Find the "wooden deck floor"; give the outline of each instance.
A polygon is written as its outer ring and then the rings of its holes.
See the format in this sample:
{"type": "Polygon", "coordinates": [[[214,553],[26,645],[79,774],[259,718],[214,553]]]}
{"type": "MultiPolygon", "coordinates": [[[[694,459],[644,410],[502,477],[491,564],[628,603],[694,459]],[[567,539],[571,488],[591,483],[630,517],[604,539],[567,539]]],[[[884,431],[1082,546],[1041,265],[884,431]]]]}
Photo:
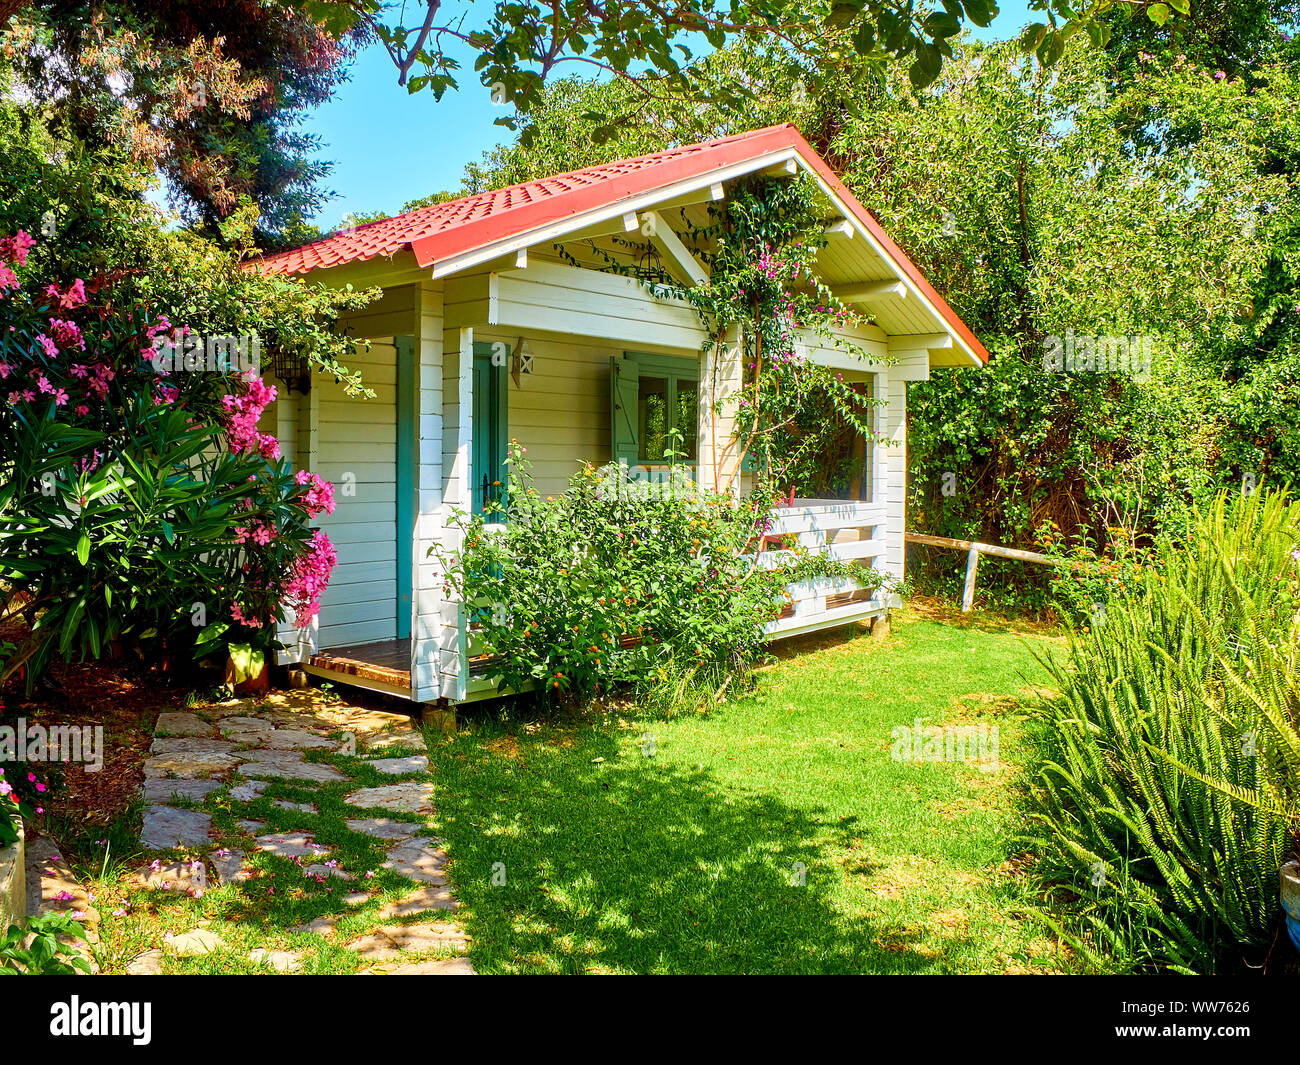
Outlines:
{"type": "Polygon", "coordinates": [[[410,639],[397,639],[347,647],[323,649],[315,653],[310,660],[310,666],[366,680],[410,688],[410,639]]]}

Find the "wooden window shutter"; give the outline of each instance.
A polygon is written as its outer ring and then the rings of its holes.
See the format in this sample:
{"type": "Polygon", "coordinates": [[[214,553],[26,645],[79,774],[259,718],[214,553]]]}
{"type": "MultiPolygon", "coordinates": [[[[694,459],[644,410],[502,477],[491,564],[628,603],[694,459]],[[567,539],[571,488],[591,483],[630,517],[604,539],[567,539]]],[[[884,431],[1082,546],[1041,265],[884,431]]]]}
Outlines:
{"type": "Polygon", "coordinates": [[[627,464],[629,468],[637,466],[639,457],[638,423],[639,367],[635,358],[615,356],[611,358],[611,450],[613,461],[627,464]]]}

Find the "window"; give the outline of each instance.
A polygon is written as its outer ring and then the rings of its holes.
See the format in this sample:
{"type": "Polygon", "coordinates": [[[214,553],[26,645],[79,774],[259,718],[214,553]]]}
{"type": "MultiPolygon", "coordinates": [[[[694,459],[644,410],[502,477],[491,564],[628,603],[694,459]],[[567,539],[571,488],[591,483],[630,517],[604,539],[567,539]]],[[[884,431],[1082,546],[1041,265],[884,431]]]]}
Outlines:
{"type": "Polygon", "coordinates": [[[613,359],[612,410],[613,450],[616,459],[639,465],[666,465],[673,461],[693,466],[698,459],[698,363],[694,360],[638,353],[613,359]]]}

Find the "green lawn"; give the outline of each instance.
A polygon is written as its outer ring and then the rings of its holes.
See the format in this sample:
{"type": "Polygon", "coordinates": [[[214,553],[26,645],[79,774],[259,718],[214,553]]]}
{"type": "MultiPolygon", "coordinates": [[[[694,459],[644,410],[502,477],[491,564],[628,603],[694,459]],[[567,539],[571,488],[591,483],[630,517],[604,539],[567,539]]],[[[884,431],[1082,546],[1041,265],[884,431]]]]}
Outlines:
{"type": "Polygon", "coordinates": [[[1032,756],[1033,726],[1022,707],[1041,678],[1031,648],[1051,649],[1049,637],[932,621],[905,613],[884,642],[864,635],[806,640],[765,673],[755,697],[720,707],[708,716],[650,719],[627,707],[550,720],[481,709],[462,712],[462,731],[453,741],[430,744],[439,830],[448,839],[453,877],[474,943],[470,958],[480,972],[1004,972],[1051,970],[1067,964],[1034,914],[1031,889],[1016,858],[1016,832],[1023,822],[1015,777],[1032,756]],[[891,729],[920,717],[925,725],[993,723],[1000,727],[999,768],[942,762],[912,763],[891,760],[891,729]]]}

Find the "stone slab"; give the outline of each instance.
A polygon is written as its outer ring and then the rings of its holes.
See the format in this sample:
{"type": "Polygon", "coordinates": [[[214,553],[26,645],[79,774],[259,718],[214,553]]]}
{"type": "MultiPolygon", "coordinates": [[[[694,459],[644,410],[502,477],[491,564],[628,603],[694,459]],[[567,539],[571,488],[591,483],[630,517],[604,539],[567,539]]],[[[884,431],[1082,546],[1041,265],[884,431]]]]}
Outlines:
{"type": "Polygon", "coordinates": [[[299,750],[312,749],[333,749],[337,746],[334,740],[300,729],[278,729],[266,734],[262,741],[265,747],[273,749],[299,750]]]}
{"type": "Polygon", "coordinates": [[[209,858],[214,870],[218,883],[223,884],[237,883],[249,879],[250,873],[244,866],[246,855],[242,850],[224,848],[210,853],[209,858]]]}
{"type": "Polygon", "coordinates": [[[396,845],[389,851],[386,859],[382,864],[382,868],[390,870],[410,879],[423,883],[441,886],[447,883],[445,872],[446,855],[444,851],[416,840],[396,845]]]}
{"type": "Polygon", "coordinates": [[[426,755],[419,754],[400,757],[374,759],[367,762],[370,767],[381,773],[395,776],[428,771],[429,763],[426,755]]]}
{"type": "Polygon", "coordinates": [[[426,782],[410,781],[397,784],[360,789],[346,796],[345,800],[348,804],[365,809],[388,809],[396,812],[428,814],[432,812],[433,785],[426,782]]]}
{"type": "Polygon", "coordinates": [[[350,830],[384,840],[403,841],[411,838],[420,831],[421,825],[381,817],[380,818],[346,819],[345,824],[350,830]]]}
{"type": "Polygon", "coordinates": [[[145,808],[140,842],[148,849],[165,850],[180,847],[200,847],[209,844],[212,821],[211,815],[200,811],[186,810],[163,805],[158,805],[145,808]]]}
{"type": "Polygon", "coordinates": [[[239,766],[238,770],[243,776],[266,779],[306,780],[317,783],[330,783],[348,780],[346,776],[330,765],[304,762],[300,753],[289,751],[248,752],[250,760],[239,766]],[[260,755],[256,759],[251,755],[260,755]]]}
{"type": "Polygon", "coordinates": [[[195,714],[188,712],[165,712],[160,714],[155,725],[155,735],[175,737],[216,737],[216,730],[212,725],[195,714]]]}
{"type": "Polygon", "coordinates": [[[388,903],[379,910],[378,917],[382,920],[413,916],[432,910],[454,912],[460,908],[460,904],[453,896],[449,886],[426,884],[398,901],[388,903]]]}
{"type": "Polygon", "coordinates": [[[201,860],[190,861],[156,861],[138,868],[132,876],[132,881],[136,886],[151,890],[166,890],[201,895],[207,886],[206,870],[201,860]]]}
{"type": "Polygon", "coordinates": [[[176,797],[194,801],[201,801],[209,794],[223,786],[219,780],[174,778],[159,777],[144,780],[141,790],[142,799],[150,803],[169,803],[176,797]]]}
{"type": "Polygon", "coordinates": [[[301,971],[302,966],[301,956],[293,952],[278,950],[268,950],[264,948],[256,948],[249,953],[249,959],[256,964],[268,967],[282,973],[301,971]]]}
{"type": "Polygon", "coordinates": [[[165,946],[172,952],[182,957],[206,954],[226,945],[220,936],[206,929],[199,928],[175,936],[168,932],[164,937],[165,946]]]}

